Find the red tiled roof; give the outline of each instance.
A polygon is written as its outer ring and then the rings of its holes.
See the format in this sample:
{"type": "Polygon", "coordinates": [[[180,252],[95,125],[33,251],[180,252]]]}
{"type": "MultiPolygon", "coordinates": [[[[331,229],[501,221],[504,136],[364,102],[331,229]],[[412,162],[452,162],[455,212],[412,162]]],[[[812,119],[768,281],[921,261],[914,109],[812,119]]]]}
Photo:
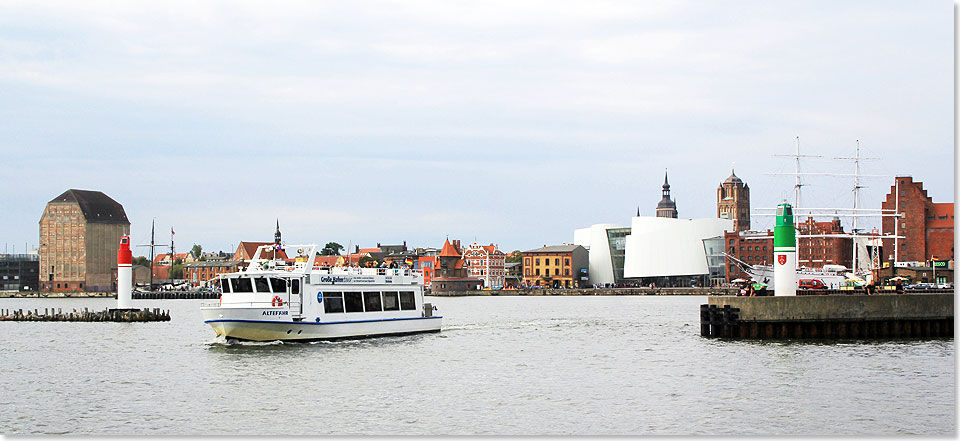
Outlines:
{"type": "Polygon", "coordinates": [[[441,257],[461,257],[461,254],[451,242],[447,239],[444,244],[439,255],[441,257]]]}
{"type": "MultiPolygon", "coordinates": [[[[274,242],[240,242],[233,258],[233,260],[237,260],[239,261],[252,259],[255,254],[258,247],[266,245],[272,245],[274,242]],[[238,255],[241,248],[246,255],[244,256],[238,255]]],[[[290,260],[287,256],[285,252],[282,250],[276,253],[276,257],[285,260],[290,260]]],[[[269,258],[274,256],[273,252],[268,252],[261,257],[269,258]]]]}
{"type": "MultiPolygon", "coordinates": [[[[165,253],[155,256],[154,263],[157,263],[163,261],[167,259],[169,255],[169,253],[165,253]]],[[[187,257],[189,253],[178,253],[174,254],[174,261],[178,258],[185,260],[186,260],[187,257]]]]}
{"type": "Polygon", "coordinates": [[[339,258],[344,257],[345,262],[346,260],[345,256],[335,255],[330,255],[328,256],[317,256],[314,261],[314,266],[334,266],[339,258]]]}
{"type": "Polygon", "coordinates": [[[383,251],[379,248],[360,248],[357,254],[362,254],[379,253],[383,251]]]}

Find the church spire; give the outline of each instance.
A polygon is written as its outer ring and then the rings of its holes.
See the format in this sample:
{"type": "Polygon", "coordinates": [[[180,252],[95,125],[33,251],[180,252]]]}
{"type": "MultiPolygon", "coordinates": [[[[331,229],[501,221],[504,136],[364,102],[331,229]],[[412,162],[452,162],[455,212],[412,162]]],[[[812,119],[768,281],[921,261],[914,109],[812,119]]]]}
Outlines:
{"type": "Polygon", "coordinates": [[[275,244],[277,244],[277,245],[281,244],[281,233],[279,227],[279,220],[277,219],[275,235],[275,244]]]}
{"type": "Polygon", "coordinates": [[[668,180],[667,170],[665,169],[664,183],[662,187],[662,200],[658,203],[656,212],[658,217],[678,218],[675,202],[671,200],[670,193],[670,186],[668,180]]]}

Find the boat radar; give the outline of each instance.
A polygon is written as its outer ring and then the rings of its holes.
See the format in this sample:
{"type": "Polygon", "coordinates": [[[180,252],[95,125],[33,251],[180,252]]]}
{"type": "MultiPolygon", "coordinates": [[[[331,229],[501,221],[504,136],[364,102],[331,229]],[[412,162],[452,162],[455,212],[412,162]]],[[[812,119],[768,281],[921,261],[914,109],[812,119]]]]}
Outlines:
{"type": "Polygon", "coordinates": [[[129,236],[125,235],[121,237],[117,258],[118,269],[117,276],[117,309],[131,309],[132,295],[132,252],[130,249],[129,236]]]}
{"type": "Polygon", "coordinates": [[[797,284],[796,270],[797,266],[796,243],[796,233],[792,213],[792,206],[787,203],[782,203],[777,207],[776,218],[776,223],[774,231],[774,296],[796,296],[797,284]]]}

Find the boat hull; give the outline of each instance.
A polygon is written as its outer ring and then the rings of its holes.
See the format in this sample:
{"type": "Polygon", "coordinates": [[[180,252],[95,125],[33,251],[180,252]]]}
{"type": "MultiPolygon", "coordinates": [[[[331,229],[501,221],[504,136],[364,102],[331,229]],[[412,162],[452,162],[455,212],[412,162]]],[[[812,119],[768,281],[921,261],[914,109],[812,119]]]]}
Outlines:
{"type": "Polygon", "coordinates": [[[218,335],[233,339],[249,341],[304,341],[348,339],[435,332],[439,332],[441,328],[442,316],[426,317],[411,317],[345,321],[304,321],[260,319],[252,318],[261,314],[261,310],[234,311],[232,315],[227,308],[211,308],[203,310],[204,320],[218,335]]]}

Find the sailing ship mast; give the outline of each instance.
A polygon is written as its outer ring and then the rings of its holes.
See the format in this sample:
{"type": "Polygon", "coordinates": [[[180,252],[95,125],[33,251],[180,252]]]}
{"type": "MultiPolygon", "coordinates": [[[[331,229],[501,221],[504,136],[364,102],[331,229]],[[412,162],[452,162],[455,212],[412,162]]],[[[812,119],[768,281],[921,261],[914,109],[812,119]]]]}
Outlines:
{"type": "MultiPolygon", "coordinates": [[[[794,175],[796,179],[794,188],[795,194],[794,214],[798,219],[801,214],[799,208],[802,183],[800,175],[843,176],[850,176],[854,177],[853,200],[853,209],[825,208],[806,208],[804,214],[810,217],[824,216],[843,217],[853,217],[851,235],[823,234],[797,236],[802,238],[817,237],[850,237],[853,243],[852,264],[851,269],[855,274],[859,268],[858,259],[857,238],[866,236],[860,234],[857,221],[859,217],[900,217],[898,210],[878,209],[866,209],[860,208],[859,199],[859,190],[865,187],[860,184],[860,177],[887,177],[883,175],[865,175],[860,172],[860,161],[867,160],[875,160],[879,158],[864,158],[860,156],[859,140],[857,140],[856,156],[852,158],[833,158],[840,160],[854,160],[854,174],[849,174],[800,172],[800,158],[823,157],[819,155],[801,155],[799,148],[799,137],[797,136],[796,151],[795,155],[772,155],[774,156],[795,158],[796,169],[795,173],[766,173],[776,175],[794,175]]],[[[865,237],[899,239],[899,234],[895,232],[892,236],[870,234],[865,237]]],[[[770,208],[759,208],[759,210],[773,210],[770,208]]],[[[764,216],[770,214],[758,214],[764,216]]]]}
{"type": "MultiPolygon", "coordinates": [[[[150,259],[149,263],[150,281],[149,289],[152,290],[153,288],[153,266],[155,255],[155,247],[167,247],[167,245],[159,245],[155,243],[155,217],[152,222],[151,231],[151,239],[149,244],[136,245],[139,247],[150,247],[150,259]]],[[[172,260],[173,241],[171,235],[171,245],[168,246],[171,248],[171,258],[172,260]]]]}

